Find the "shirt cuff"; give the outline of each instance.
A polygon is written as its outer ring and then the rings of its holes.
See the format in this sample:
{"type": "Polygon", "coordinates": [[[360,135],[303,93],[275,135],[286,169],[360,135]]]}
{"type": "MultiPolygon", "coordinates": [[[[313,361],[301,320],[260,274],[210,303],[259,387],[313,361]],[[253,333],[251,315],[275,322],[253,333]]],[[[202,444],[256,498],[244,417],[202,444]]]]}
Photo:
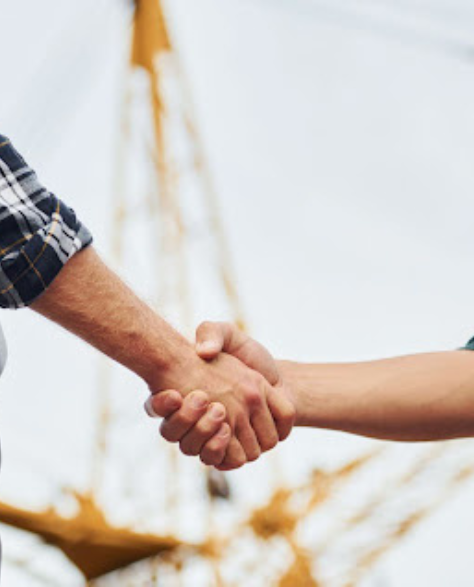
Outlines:
{"type": "Polygon", "coordinates": [[[77,220],[74,211],[58,200],[53,214],[49,223],[35,233],[23,244],[1,258],[0,263],[0,307],[12,309],[18,309],[28,306],[44,293],[58,275],[69,260],[78,252],[92,243],[92,236],[86,227],[77,220]]]}

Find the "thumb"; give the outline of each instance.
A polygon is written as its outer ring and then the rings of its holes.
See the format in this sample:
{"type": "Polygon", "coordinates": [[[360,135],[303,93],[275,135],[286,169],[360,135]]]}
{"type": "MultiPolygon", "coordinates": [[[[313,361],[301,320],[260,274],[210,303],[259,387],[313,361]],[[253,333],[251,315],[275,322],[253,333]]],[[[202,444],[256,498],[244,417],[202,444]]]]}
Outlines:
{"type": "Polygon", "coordinates": [[[251,338],[234,324],[219,322],[203,322],[198,328],[196,334],[196,352],[202,359],[209,360],[215,358],[222,352],[232,355],[250,368],[260,373],[272,385],[278,384],[279,378],[279,374],[274,360],[272,356],[265,347],[251,338]]]}
{"type": "Polygon", "coordinates": [[[228,327],[225,323],[211,322],[207,321],[200,324],[196,331],[196,352],[202,359],[209,360],[218,356],[220,352],[225,351],[226,342],[228,335],[228,327]]]}
{"type": "Polygon", "coordinates": [[[167,390],[154,395],[150,395],[144,405],[145,412],[152,418],[156,418],[158,417],[169,418],[174,413],[182,407],[183,399],[180,393],[174,390],[167,390]]]}

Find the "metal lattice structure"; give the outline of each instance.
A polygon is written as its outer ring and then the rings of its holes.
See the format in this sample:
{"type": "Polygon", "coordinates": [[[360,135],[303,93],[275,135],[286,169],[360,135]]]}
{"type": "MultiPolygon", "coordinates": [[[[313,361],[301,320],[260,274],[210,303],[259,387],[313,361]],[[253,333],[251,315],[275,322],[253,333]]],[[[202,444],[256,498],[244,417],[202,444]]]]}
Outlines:
{"type": "MultiPolygon", "coordinates": [[[[294,487],[276,483],[267,502],[222,529],[219,520],[233,504],[226,478],[200,466],[191,471],[195,503],[206,503],[199,511],[204,529],[197,540],[183,540],[180,530],[180,477],[184,472],[174,447],[153,446],[153,454],[160,452],[168,484],[157,507],[166,513],[166,532],[149,529],[145,531],[111,522],[103,506],[108,489],[103,485],[113,461],[114,428],[117,424],[117,414],[109,409],[114,377],[111,365],[104,361],[97,376],[101,396],[89,492],[76,493],[77,514],[69,519],[53,510],[34,512],[0,503],[0,521],[31,533],[59,550],[78,568],[90,586],[131,585],[196,586],[196,572],[206,587],[271,587],[354,587],[383,556],[440,505],[462,484],[474,476],[474,462],[470,443],[449,443],[415,450],[412,458],[390,476],[379,468],[394,449],[381,443],[379,449],[333,469],[314,471],[307,481],[294,487]],[[344,501],[356,487],[364,487],[360,499],[344,501]]],[[[131,56],[124,75],[123,103],[117,143],[112,250],[116,265],[126,271],[129,263],[121,245],[124,234],[131,230],[145,233],[153,242],[157,254],[146,262],[151,273],[159,267],[160,279],[150,285],[148,298],[158,307],[172,316],[184,331],[190,332],[194,321],[192,286],[188,257],[197,239],[204,235],[210,255],[210,269],[230,317],[242,327],[246,324],[235,281],[226,233],[219,211],[217,195],[192,106],[192,95],[160,0],[137,0],[131,42],[131,56]],[[138,154],[130,155],[131,145],[138,146],[138,154]],[[131,168],[139,161],[140,175],[131,168]],[[137,174],[146,179],[137,183],[137,174]],[[129,193],[137,194],[132,202],[129,193]]],[[[18,560],[14,563],[41,580],[28,561],[18,560]]]]}

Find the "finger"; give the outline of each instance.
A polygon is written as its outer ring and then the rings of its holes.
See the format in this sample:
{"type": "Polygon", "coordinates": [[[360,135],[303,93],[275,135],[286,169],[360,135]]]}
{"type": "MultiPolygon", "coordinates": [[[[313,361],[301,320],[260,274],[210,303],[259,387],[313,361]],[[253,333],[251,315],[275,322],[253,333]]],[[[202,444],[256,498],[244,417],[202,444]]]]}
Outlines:
{"type": "Polygon", "coordinates": [[[207,321],[200,324],[196,331],[196,352],[203,359],[208,360],[216,357],[224,348],[227,333],[227,327],[225,323],[211,322],[207,321]]]}
{"type": "Polygon", "coordinates": [[[183,399],[180,393],[173,390],[164,391],[149,397],[145,403],[145,410],[150,417],[154,418],[161,417],[168,418],[176,411],[180,409],[183,403],[183,399]]]}
{"type": "Polygon", "coordinates": [[[196,351],[199,356],[205,360],[209,360],[216,357],[221,352],[225,352],[232,355],[242,361],[245,365],[258,372],[272,385],[278,384],[279,378],[279,373],[273,357],[265,347],[251,338],[234,324],[221,322],[203,322],[198,328],[196,334],[196,351]]]}
{"type": "Polygon", "coordinates": [[[269,451],[277,445],[279,440],[278,432],[274,421],[270,411],[265,402],[259,409],[254,411],[250,420],[251,425],[254,431],[260,447],[263,452],[269,451]]]}
{"type": "Polygon", "coordinates": [[[275,423],[280,441],[285,440],[290,434],[295,423],[296,413],[294,406],[291,401],[284,396],[284,391],[280,388],[271,388],[267,394],[267,404],[275,423]]]}
{"type": "Polygon", "coordinates": [[[262,452],[260,445],[255,432],[248,421],[244,421],[235,426],[235,435],[242,447],[245,453],[247,461],[251,462],[257,460],[260,456],[262,452]]]}
{"type": "Polygon", "coordinates": [[[183,453],[190,456],[195,456],[199,455],[204,444],[212,438],[220,429],[226,417],[226,411],[223,405],[218,403],[209,404],[207,411],[203,416],[196,424],[180,441],[180,448],[183,453]]]}
{"type": "Polygon", "coordinates": [[[243,466],[247,461],[244,450],[237,439],[233,436],[230,441],[225,458],[222,464],[215,467],[219,470],[226,471],[237,469],[243,466]]]}
{"type": "Polygon", "coordinates": [[[217,434],[204,444],[200,453],[200,458],[203,463],[210,466],[216,466],[221,464],[225,457],[227,449],[231,440],[231,431],[230,426],[226,423],[224,423],[217,434]]]}
{"type": "Polygon", "coordinates": [[[201,358],[208,359],[213,358],[223,351],[238,357],[239,358],[239,352],[247,343],[251,342],[255,345],[259,344],[254,341],[244,332],[238,328],[235,324],[223,322],[214,322],[206,321],[199,326],[196,332],[196,350],[201,358]]]}
{"type": "Polygon", "coordinates": [[[199,391],[195,391],[188,395],[183,401],[182,407],[168,418],[163,421],[160,428],[161,435],[170,442],[177,442],[193,427],[206,412],[209,401],[206,393],[199,391]]]}

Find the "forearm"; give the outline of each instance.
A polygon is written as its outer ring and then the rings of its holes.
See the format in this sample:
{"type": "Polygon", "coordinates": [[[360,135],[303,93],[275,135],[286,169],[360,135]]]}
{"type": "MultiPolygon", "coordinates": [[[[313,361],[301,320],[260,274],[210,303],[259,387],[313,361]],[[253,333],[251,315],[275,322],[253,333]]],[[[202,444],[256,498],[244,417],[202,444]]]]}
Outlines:
{"type": "Polygon", "coordinates": [[[445,439],[474,436],[474,354],[470,351],[455,351],[408,356],[371,362],[347,364],[300,364],[280,361],[279,366],[284,379],[293,391],[297,413],[297,425],[333,429],[384,439],[412,441],[445,439]]]}
{"type": "Polygon", "coordinates": [[[149,384],[166,386],[172,382],[176,388],[176,374],[183,371],[188,360],[194,360],[195,354],[191,344],[187,341],[132,292],[121,279],[104,264],[93,248],[89,247],[70,260],[47,291],[32,305],[32,309],[59,324],[137,374],[149,384]]]}
{"type": "Polygon", "coordinates": [[[227,421],[234,436],[230,442],[224,466],[234,468],[258,457],[262,451],[273,447],[278,440],[278,432],[264,401],[268,394],[268,384],[264,378],[247,368],[235,358],[223,353],[213,361],[207,362],[198,357],[193,346],[138,298],[100,259],[92,248],[88,248],[70,260],[49,288],[31,307],[36,311],[77,335],[116,361],[129,368],[146,381],[154,395],[170,388],[186,396],[196,390],[205,390],[211,401],[223,403],[227,411],[227,421]]]}

